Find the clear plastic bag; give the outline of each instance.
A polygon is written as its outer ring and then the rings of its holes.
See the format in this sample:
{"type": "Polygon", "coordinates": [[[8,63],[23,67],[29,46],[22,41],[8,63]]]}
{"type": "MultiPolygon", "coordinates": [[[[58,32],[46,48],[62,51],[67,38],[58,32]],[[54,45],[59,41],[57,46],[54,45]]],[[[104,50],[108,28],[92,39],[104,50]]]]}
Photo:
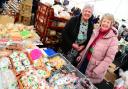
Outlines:
{"type": "Polygon", "coordinates": [[[124,82],[125,82],[122,78],[118,78],[120,79],[115,80],[114,89],[126,89],[124,86],[124,82]]]}
{"type": "Polygon", "coordinates": [[[11,70],[7,69],[9,70],[3,71],[0,72],[1,80],[0,81],[2,85],[2,87],[0,87],[0,89],[18,89],[17,85],[17,81],[16,78],[11,70]],[[10,78],[10,76],[11,76],[11,77],[10,78]]]}
{"type": "Polygon", "coordinates": [[[17,82],[16,77],[11,69],[9,69],[11,63],[10,62],[8,58],[6,57],[2,57],[0,60],[0,89],[18,89],[17,84],[17,82]]]}

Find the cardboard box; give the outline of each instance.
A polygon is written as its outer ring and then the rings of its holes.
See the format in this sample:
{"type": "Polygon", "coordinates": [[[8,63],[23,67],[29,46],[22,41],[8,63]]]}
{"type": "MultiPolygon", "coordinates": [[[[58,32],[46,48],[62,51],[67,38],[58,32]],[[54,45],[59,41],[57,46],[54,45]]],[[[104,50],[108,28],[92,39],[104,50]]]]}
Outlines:
{"type": "Polygon", "coordinates": [[[14,23],[14,17],[13,17],[6,15],[0,15],[0,24],[6,25],[6,24],[10,23],[14,23]]]}
{"type": "Polygon", "coordinates": [[[103,78],[107,81],[112,83],[113,85],[116,79],[116,74],[114,72],[116,68],[116,65],[112,63],[109,67],[105,75],[105,78],[103,78]]]}

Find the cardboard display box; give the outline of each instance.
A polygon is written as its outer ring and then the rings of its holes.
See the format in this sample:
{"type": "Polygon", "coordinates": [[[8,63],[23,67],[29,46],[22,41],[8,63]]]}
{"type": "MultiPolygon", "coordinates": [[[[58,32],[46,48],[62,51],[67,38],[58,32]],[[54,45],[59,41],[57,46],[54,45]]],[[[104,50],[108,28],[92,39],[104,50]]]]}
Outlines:
{"type": "Polygon", "coordinates": [[[105,78],[104,78],[107,82],[111,82],[113,85],[116,79],[116,74],[114,72],[116,68],[116,65],[112,63],[109,67],[105,75],[105,78]]]}
{"type": "Polygon", "coordinates": [[[13,17],[6,15],[0,15],[0,24],[6,25],[6,24],[10,23],[14,23],[14,17],[13,17]]]}

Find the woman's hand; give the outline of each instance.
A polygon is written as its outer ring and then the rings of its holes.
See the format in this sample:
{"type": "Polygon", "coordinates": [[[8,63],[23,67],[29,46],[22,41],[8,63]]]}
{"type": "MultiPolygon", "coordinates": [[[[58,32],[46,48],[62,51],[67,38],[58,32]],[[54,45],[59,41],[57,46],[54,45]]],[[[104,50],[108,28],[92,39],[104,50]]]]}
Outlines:
{"type": "Polygon", "coordinates": [[[79,47],[79,44],[75,43],[73,43],[72,46],[74,49],[78,51],[79,47]]]}
{"type": "Polygon", "coordinates": [[[72,47],[79,52],[83,50],[84,46],[83,45],[79,46],[79,44],[75,43],[74,44],[73,42],[72,47]]]}
{"type": "Polygon", "coordinates": [[[82,51],[83,50],[85,46],[81,45],[80,47],[79,45],[78,51],[82,51]]]}

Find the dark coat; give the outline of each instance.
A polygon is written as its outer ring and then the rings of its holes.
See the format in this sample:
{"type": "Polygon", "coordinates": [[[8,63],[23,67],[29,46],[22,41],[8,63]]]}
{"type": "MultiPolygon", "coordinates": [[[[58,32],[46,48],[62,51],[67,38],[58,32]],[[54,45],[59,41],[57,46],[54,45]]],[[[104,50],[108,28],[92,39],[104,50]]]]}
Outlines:
{"type": "MultiPolygon", "coordinates": [[[[63,48],[61,48],[63,52],[63,53],[67,53],[70,49],[71,51],[72,45],[76,40],[79,32],[79,30],[81,19],[81,13],[80,15],[73,17],[68,21],[62,33],[62,42],[61,47],[63,48]]],[[[82,44],[80,45],[85,45],[85,48],[92,34],[93,30],[93,22],[92,21],[93,17],[92,16],[89,20],[88,28],[87,35],[87,40],[82,44]]]]}

